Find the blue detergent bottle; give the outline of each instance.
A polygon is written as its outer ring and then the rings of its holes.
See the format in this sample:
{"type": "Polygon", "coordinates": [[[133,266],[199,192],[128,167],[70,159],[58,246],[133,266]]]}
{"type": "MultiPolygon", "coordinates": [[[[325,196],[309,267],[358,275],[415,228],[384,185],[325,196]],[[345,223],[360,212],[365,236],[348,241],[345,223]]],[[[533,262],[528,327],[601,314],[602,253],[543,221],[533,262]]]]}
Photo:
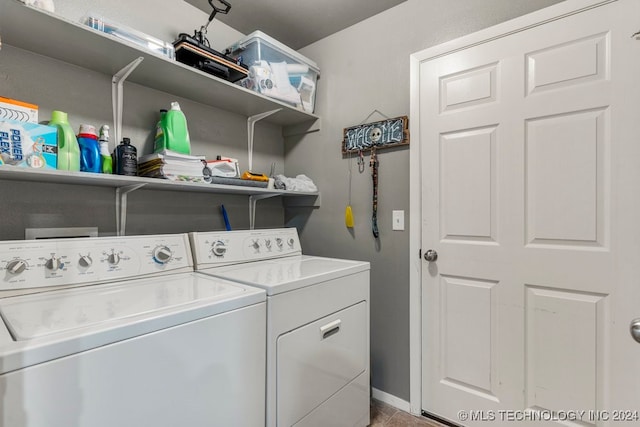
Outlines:
{"type": "Polygon", "coordinates": [[[86,172],[101,173],[101,165],[100,148],[96,129],[94,126],[86,124],[81,124],[79,132],[77,136],[78,143],[80,147],[80,170],[86,172]]]}

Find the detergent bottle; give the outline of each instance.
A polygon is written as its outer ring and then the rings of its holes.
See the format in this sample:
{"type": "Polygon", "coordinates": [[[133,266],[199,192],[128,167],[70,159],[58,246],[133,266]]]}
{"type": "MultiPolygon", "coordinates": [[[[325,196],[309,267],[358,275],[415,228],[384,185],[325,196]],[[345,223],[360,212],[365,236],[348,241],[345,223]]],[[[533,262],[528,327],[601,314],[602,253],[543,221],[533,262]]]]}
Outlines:
{"type": "Polygon", "coordinates": [[[110,154],[109,147],[109,125],[103,125],[100,130],[99,145],[100,149],[101,165],[101,169],[102,173],[109,174],[113,173],[112,168],[112,158],[110,154]]]}
{"type": "Polygon", "coordinates": [[[167,112],[167,109],[160,109],[160,118],[156,125],[155,135],[154,142],[154,152],[158,153],[166,148],[166,145],[164,129],[164,118],[167,112]]]}
{"type": "Polygon", "coordinates": [[[171,102],[171,108],[164,115],[162,122],[162,126],[164,133],[164,145],[163,149],[167,149],[179,153],[190,155],[190,143],[185,114],[181,110],[178,102],[171,102]]]}
{"type": "Polygon", "coordinates": [[[125,137],[119,145],[115,149],[113,155],[113,159],[114,173],[116,174],[130,176],[137,176],[137,150],[135,146],[131,145],[130,139],[125,137]]]}
{"type": "Polygon", "coordinates": [[[53,110],[51,120],[48,124],[57,128],[57,143],[58,147],[57,158],[57,169],[61,170],[76,171],[80,171],[80,148],[76,137],[69,123],[67,112],[53,110]]]}
{"type": "Polygon", "coordinates": [[[101,173],[101,160],[98,139],[95,127],[91,125],[81,124],[79,130],[79,134],[77,135],[77,139],[80,149],[80,170],[86,172],[101,173]]]}

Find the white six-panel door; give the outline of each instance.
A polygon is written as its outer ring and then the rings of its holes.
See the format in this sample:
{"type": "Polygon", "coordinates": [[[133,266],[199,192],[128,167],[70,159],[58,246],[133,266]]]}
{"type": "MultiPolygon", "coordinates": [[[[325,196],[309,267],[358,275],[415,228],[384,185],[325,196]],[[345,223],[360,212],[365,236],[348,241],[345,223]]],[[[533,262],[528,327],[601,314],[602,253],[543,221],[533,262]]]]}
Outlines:
{"type": "Polygon", "coordinates": [[[629,322],[640,313],[640,41],[631,36],[640,29],[640,0],[618,0],[582,10],[501,36],[481,41],[432,58],[426,53],[418,68],[419,105],[412,112],[412,120],[418,120],[420,150],[422,231],[421,252],[431,249],[439,254],[436,261],[422,260],[422,409],[465,426],[485,425],[492,418],[501,423],[512,416],[525,419],[520,425],[556,425],[559,420],[571,425],[562,411],[577,411],[584,425],[609,425],[617,410],[631,410],[628,425],[640,425],[640,367],[640,346],[629,335],[629,322]],[[526,422],[537,415],[545,419],[558,414],[553,421],[526,422]]]}

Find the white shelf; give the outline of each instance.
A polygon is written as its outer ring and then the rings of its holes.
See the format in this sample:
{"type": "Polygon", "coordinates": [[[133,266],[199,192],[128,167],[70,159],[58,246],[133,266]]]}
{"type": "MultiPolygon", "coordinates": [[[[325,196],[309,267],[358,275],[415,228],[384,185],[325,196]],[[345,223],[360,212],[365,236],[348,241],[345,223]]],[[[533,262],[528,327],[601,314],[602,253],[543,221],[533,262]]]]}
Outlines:
{"type": "Polygon", "coordinates": [[[99,174],[84,172],[75,172],[51,170],[43,170],[6,166],[0,166],[0,180],[9,180],[61,184],[84,185],[117,188],[121,188],[142,184],[144,189],[171,191],[203,192],[217,194],[229,194],[268,197],[272,196],[295,197],[317,197],[320,193],[279,190],[272,190],[263,188],[214,184],[183,182],[179,182],[153,178],[123,176],[119,175],[99,174]]]}
{"type": "Polygon", "coordinates": [[[279,108],[283,109],[265,120],[282,126],[287,126],[316,121],[318,116],[304,112],[286,104],[249,90],[160,55],[145,50],[134,44],[57,15],[27,6],[15,0],[1,0],[0,11],[0,35],[1,43],[36,53],[108,75],[113,75],[136,58],[145,58],[127,80],[151,88],[166,92],[217,108],[247,116],[251,116],[279,108]]]}

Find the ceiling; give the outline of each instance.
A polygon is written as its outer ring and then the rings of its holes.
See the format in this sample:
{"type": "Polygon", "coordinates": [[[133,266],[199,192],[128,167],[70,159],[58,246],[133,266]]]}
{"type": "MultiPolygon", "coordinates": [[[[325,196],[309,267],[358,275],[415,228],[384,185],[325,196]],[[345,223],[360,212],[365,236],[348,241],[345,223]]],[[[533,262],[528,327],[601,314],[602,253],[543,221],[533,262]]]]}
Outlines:
{"type": "MultiPolygon", "coordinates": [[[[232,6],[230,12],[226,15],[218,13],[216,19],[245,34],[249,34],[255,30],[259,30],[290,47],[297,50],[325,37],[397,5],[407,0],[227,0],[232,6]]],[[[209,14],[212,10],[208,0],[184,0],[209,14]]],[[[224,5],[217,0],[211,0],[216,7],[224,8],[224,5]]]]}

